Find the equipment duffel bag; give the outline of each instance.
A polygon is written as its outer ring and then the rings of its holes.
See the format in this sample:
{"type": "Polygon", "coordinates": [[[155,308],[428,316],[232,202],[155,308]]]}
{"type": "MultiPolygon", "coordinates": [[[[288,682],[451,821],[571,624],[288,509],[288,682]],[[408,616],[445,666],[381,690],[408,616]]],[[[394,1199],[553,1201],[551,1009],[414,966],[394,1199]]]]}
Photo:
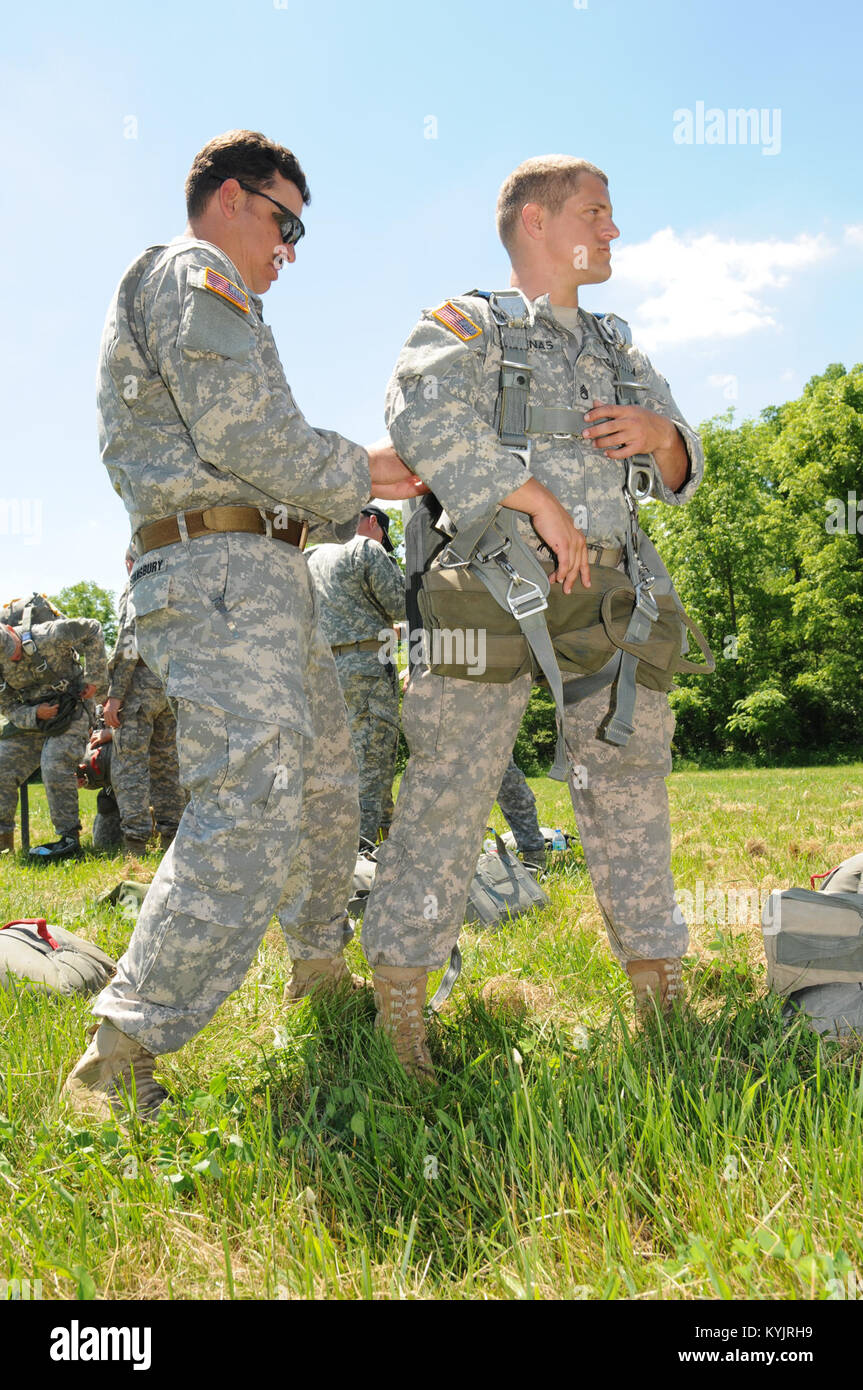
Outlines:
{"type": "Polygon", "coordinates": [[[790,1008],[805,1011],[815,1031],[838,1036],[863,1035],[863,892],[858,891],[863,871],[863,854],[847,860],[830,874],[820,892],[797,888],[773,892],[765,903],[762,920],[768,987],[787,997],[790,1008]]]}
{"type": "Polygon", "coordinates": [[[66,995],[77,993],[93,993],[101,989],[115,973],[116,965],[101,949],[58,926],[48,927],[45,919],[23,919],[0,926],[0,987],[29,986],[66,995]]]}

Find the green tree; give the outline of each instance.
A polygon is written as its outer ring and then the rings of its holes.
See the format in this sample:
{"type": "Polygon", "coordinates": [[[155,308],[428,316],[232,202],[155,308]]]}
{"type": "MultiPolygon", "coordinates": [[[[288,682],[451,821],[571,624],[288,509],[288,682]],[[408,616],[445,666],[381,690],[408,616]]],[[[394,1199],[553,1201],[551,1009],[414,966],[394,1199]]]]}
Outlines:
{"type": "Polygon", "coordinates": [[[98,619],[102,625],[106,647],[110,651],[116,640],[117,633],[116,600],[114,593],[102,588],[93,581],[81,581],[76,584],[64,587],[57,595],[51,597],[51,601],[66,617],[86,617],[98,619]]]}
{"type": "Polygon", "coordinates": [[[701,427],[705,448],[705,480],[692,501],[681,509],[652,504],[642,510],[643,523],[659,547],[686,607],[704,630],[717,658],[717,672],[711,677],[682,676],[672,698],[678,722],[676,749],[695,759],[709,753],[750,752],[764,757],[860,746],[863,709],[863,517],[852,509],[863,460],[863,368],[834,366],[808,383],[801,398],[764,411],[759,421],[734,426],[730,413],[701,427]]]}

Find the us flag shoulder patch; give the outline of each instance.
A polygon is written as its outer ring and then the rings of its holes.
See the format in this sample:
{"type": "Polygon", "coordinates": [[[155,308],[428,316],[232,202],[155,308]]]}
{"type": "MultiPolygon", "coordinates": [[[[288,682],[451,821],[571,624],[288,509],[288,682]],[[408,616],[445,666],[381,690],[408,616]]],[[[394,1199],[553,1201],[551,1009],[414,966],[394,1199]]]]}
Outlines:
{"type": "Polygon", "coordinates": [[[248,295],[234,283],[218,272],[207,266],[205,271],[203,283],[205,287],[227,299],[245,313],[249,313],[248,295]]]}
{"type": "Polygon", "coordinates": [[[482,334],[482,329],[454,306],[450,301],[446,301],[441,307],[433,311],[433,316],[463,341],[469,341],[482,334]]]}

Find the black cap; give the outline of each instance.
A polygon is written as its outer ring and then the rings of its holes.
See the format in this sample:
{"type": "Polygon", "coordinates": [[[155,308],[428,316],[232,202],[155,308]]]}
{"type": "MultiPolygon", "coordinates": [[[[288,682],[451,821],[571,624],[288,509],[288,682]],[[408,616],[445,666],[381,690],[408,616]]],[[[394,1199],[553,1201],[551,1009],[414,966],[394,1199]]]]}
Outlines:
{"type": "Polygon", "coordinates": [[[393,553],[395,548],[392,543],[389,537],[389,532],[390,518],[387,512],[380,508],[370,504],[362,509],[361,515],[374,517],[378,522],[383,532],[383,538],[382,543],[389,553],[393,553]]]}

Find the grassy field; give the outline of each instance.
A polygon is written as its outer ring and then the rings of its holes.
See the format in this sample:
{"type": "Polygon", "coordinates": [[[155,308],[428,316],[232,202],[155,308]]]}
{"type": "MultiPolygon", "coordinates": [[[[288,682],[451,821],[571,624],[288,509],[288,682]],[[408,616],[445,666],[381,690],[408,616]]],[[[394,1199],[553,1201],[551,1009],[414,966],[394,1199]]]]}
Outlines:
{"type": "MultiPolygon", "coordinates": [[[[155,1126],[81,1128],[57,1101],[60,1084],[85,1044],[88,1002],[0,991],[0,1277],[40,1279],[44,1298],[753,1298],[822,1299],[863,1265],[863,1082],[860,1050],[820,1041],[798,1025],[785,1032],[776,1000],[765,995],[757,912],[729,923],[720,896],[733,889],[751,902],[774,887],[798,884],[863,848],[863,764],[833,769],[677,773],[670,779],[676,885],[692,894],[696,921],[686,973],[691,1010],[670,1026],[635,1031],[627,981],[609,953],[580,852],[564,855],[547,880],[551,906],[493,932],[464,933],[465,968],[447,1013],[430,1029],[441,1088],[428,1094],[403,1078],[373,1030],[370,1002],[349,1003],[333,1018],[303,1002],[288,1014],[279,1003],[290,965],[279,932],[269,930],[244,985],[191,1046],[161,1061],[161,1075],[176,1097],[155,1126]],[[507,984],[517,977],[533,986],[533,1009],[520,1018],[507,1005],[507,984]]],[[[120,955],[131,929],[119,910],[94,905],[96,893],[125,876],[151,877],[156,862],[94,858],[41,871],[0,860],[0,921],[41,914],[120,955]]],[[[558,783],[535,779],[542,822],[573,828],[566,792],[558,783]]],[[[40,786],[32,789],[34,842],[52,837],[40,786]]],[[[88,831],[96,798],[82,792],[88,831]]],[[[352,964],[369,973],[353,944],[352,964]]]]}

